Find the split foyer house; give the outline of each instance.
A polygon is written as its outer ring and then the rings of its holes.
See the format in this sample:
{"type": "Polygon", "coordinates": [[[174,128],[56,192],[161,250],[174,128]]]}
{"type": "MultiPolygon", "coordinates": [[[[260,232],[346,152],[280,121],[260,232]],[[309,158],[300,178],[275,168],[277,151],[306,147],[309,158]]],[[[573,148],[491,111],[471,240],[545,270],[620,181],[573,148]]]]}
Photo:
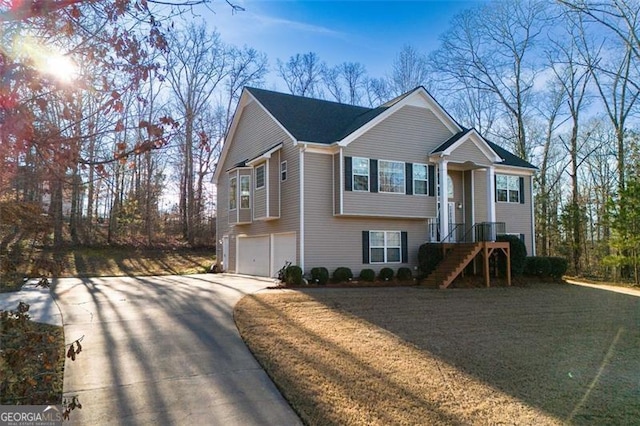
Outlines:
{"type": "Polygon", "coordinates": [[[426,242],[458,242],[478,239],[491,240],[501,233],[520,235],[530,255],[534,253],[532,182],[535,167],[485,139],[476,130],[462,128],[421,86],[374,109],[308,98],[252,88],[244,88],[214,176],[217,189],[218,208],[217,212],[218,260],[225,271],[262,276],[274,276],[287,260],[307,271],[314,267],[326,267],[331,271],[340,266],[350,267],[356,275],[365,267],[378,271],[383,267],[417,269],[419,246],[426,242]]]}

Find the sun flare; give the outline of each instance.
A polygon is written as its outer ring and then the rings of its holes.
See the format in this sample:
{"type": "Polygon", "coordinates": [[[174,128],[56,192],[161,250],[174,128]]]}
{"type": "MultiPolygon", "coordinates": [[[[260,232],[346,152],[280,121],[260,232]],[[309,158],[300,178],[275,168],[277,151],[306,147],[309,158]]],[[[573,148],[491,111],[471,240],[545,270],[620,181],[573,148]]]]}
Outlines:
{"type": "Polygon", "coordinates": [[[31,62],[35,68],[42,74],[47,75],[64,84],[70,84],[79,77],[79,67],[69,55],[65,55],[59,48],[51,45],[46,46],[34,39],[29,37],[22,37],[14,40],[14,50],[20,56],[31,62]]]}
{"type": "Polygon", "coordinates": [[[56,53],[52,53],[45,59],[43,72],[52,76],[63,83],[69,83],[76,79],[78,75],[78,67],[69,57],[56,53]]]}

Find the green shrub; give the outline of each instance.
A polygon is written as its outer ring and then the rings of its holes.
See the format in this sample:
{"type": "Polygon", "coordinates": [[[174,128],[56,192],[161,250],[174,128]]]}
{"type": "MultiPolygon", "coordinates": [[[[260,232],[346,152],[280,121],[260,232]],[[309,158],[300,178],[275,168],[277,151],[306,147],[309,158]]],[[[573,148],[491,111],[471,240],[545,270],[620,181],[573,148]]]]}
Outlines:
{"type": "Polygon", "coordinates": [[[401,267],[400,269],[399,267],[397,274],[397,278],[401,281],[409,281],[413,279],[413,275],[411,269],[407,267],[401,267]]]}
{"type": "Polygon", "coordinates": [[[361,281],[372,282],[375,280],[375,271],[372,269],[363,269],[360,273],[359,277],[361,281]]]}
{"type": "Polygon", "coordinates": [[[531,276],[535,276],[542,277],[550,275],[550,271],[551,265],[549,257],[536,256],[526,257],[524,271],[524,275],[531,276]]]}
{"type": "Polygon", "coordinates": [[[561,278],[566,272],[568,268],[568,261],[566,258],[558,257],[549,257],[548,259],[550,263],[549,274],[552,277],[557,278],[561,278]]]}
{"type": "Polygon", "coordinates": [[[420,271],[423,276],[428,276],[437,266],[443,258],[442,247],[440,244],[434,243],[426,243],[420,246],[418,254],[419,267],[420,271]]]}
{"type": "Polygon", "coordinates": [[[338,267],[333,273],[333,281],[336,282],[345,282],[350,281],[353,277],[353,275],[351,269],[347,267],[338,267]]]}
{"type": "MultiPolygon", "coordinates": [[[[510,246],[510,250],[511,270],[512,276],[522,275],[525,265],[527,254],[526,247],[523,241],[518,236],[512,235],[499,235],[496,239],[497,242],[509,242],[510,246]]],[[[506,274],[506,261],[504,262],[500,262],[499,267],[502,274],[506,274]]]]}
{"type": "Polygon", "coordinates": [[[390,268],[386,267],[381,269],[379,274],[379,278],[384,281],[388,281],[392,279],[394,275],[394,271],[390,268]]]}
{"type": "Polygon", "coordinates": [[[291,265],[286,269],[285,274],[285,281],[287,285],[299,285],[303,284],[303,272],[300,267],[295,265],[291,265]]]}
{"type": "Polygon", "coordinates": [[[316,284],[323,285],[327,284],[329,280],[329,273],[326,267],[315,267],[310,270],[311,276],[311,282],[316,284]]]}

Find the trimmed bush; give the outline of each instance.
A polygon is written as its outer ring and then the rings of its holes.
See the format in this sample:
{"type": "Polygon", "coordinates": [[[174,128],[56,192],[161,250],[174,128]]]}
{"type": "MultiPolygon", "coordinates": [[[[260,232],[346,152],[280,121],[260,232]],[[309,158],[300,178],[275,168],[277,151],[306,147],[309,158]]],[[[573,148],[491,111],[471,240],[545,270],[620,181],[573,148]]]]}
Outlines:
{"type": "Polygon", "coordinates": [[[327,284],[329,280],[329,273],[327,268],[323,267],[315,267],[310,270],[311,276],[311,281],[316,284],[323,285],[327,284]]]}
{"type": "Polygon", "coordinates": [[[524,274],[528,276],[535,276],[542,277],[550,275],[550,271],[551,265],[549,257],[535,256],[531,256],[526,258],[524,270],[524,274]]]}
{"type": "MultiPolygon", "coordinates": [[[[522,275],[525,265],[527,254],[526,247],[523,241],[518,236],[512,235],[499,235],[496,239],[497,242],[509,242],[510,246],[510,250],[511,270],[512,276],[522,275]]],[[[499,267],[504,276],[506,272],[506,261],[500,263],[499,267]]]]}
{"type": "Polygon", "coordinates": [[[420,271],[423,276],[428,276],[437,266],[443,258],[442,247],[440,244],[432,243],[426,243],[420,246],[418,254],[419,267],[420,271]]]}
{"type": "Polygon", "coordinates": [[[286,269],[285,274],[285,281],[287,285],[300,285],[304,283],[303,278],[303,272],[300,267],[295,265],[291,265],[286,269]]]}
{"type": "Polygon", "coordinates": [[[397,276],[398,280],[403,281],[409,281],[413,279],[413,275],[411,269],[407,267],[402,267],[398,269],[397,276]]]}
{"type": "Polygon", "coordinates": [[[566,258],[558,257],[549,257],[548,259],[550,263],[549,274],[552,277],[557,278],[561,278],[566,272],[568,268],[568,261],[566,258]]]}
{"type": "Polygon", "coordinates": [[[384,281],[388,281],[392,279],[394,275],[394,271],[390,268],[386,267],[381,269],[379,274],[379,278],[384,281]]]}
{"type": "Polygon", "coordinates": [[[375,279],[375,271],[372,269],[363,269],[360,273],[359,278],[360,280],[368,282],[373,282],[375,279]]]}
{"type": "Polygon", "coordinates": [[[338,267],[333,273],[333,281],[338,283],[341,282],[345,282],[350,281],[353,277],[353,275],[351,269],[347,267],[338,267]]]}

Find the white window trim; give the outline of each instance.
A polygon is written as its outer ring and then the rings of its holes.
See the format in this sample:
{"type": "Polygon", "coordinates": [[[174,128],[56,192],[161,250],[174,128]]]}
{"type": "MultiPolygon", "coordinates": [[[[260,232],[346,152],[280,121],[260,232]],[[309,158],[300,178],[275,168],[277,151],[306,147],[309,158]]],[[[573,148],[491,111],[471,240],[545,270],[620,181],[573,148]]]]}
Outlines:
{"type": "Polygon", "coordinates": [[[234,176],[229,178],[229,211],[233,211],[237,210],[238,204],[238,185],[237,176],[234,176]],[[231,204],[231,194],[233,193],[232,188],[232,181],[235,181],[235,202],[233,206],[231,204]]]}
{"type": "Polygon", "coordinates": [[[359,157],[352,157],[352,191],[357,192],[370,192],[370,167],[371,163],[369,158],[359,157]],[[367,171],[366,175],[362,173],[356,173],[353,164],[355,159],[362,160],[367,160],[367,171]],[[364,189],[355,189],[355,176],[366,176],[367,180],[367,186],[366,190],[364,189]]]}
{"type": "Polygon", "coordinates": [[[239,196],[240,209],[245,210],[251,209],[251,176],[249,175],[240,175],[239,178],[239,192],[240,198],[239,196]],[[243,207],[242,204],[242,180],[244,179],[248,179],[248,186],[247,186],[249,190],[248,199],[248,207],[243,207]]]}
{"type": "Polygon", "coordinates": [[[287,160],[285,160],[280,163],[280,180],[281,182],[285,182],[287,179],[288,172],[287,165],[287,160]],[[284,177],[283,179],[283,175],[284,173],[284,177]]]}
{"type": "Polygon", "coordinates": [[[429,168],[427,164],[419,163],[414,163],[413,166],[413,174],[412,179],[413,183],[412,188],[413,186],[413,195],[422,196],[429,196],[429,168]],[[415,176],[415,167],[418,166],[424,166],[426,170],[426,177],[424,180],[422,179],[416,179],[415,176]],[[415,186],[416,181],[425,181],[425,185],[426,193],[422,194],[423,193],[416,193],[416,184],[415,186]]]}
{"type": "Polygon", "coordinates": [[[372,264],[402,264],[402,231],[393,231],[373,230],[369,230],[369,262],[372,264]],[[372,242],[371,234],[375,232],[384,233],[384,246],[373,246],[371,242],[372,242]],[[372,249],[379,249],[381,248],[383,249],[384,257],[384,262],[379,262],[373,261],[372,249]],[[399,246],[389,246],[387,234],[394,233],[399,234],[399,246]],[[387,259],[388,249],[395,249],[396,247],[399,251],[399,260],[391,262],[387,259]]]}
{"type": "Polygon", "coordinates": [[[265,188],[266,178],[266,168],[265,163],[263,163],[255,167],[255,188],[256,190],[263,189],[265,188]],[[260,169],[262,168],[263,177],[261,186],[258,186],[258,170],[260,169]]]}
{"type": "Polygon", "coordinates": [[[394,194],[398,194],[402,195],[406,194],[406,178],[407,180],[406,171],[406,164],[400,161],[386,160],[378,160],[378,193],[394,194]],[[382,172],[381,164],[382,162],[391,163],[396,163],[402,165],[402,176],[403,174],[402,190],[401,192],[397,191],[386,191],[382,190],[381,179],[381,170],[382,172]]]}
{"type": "Polygon", "coordinates": [[[496,178],[495,199],[497,203],[520,204],[520,200],[522,196],[520,193],[520,176],[514,175],[502,174],[496,173],[496,178]],[[498,185],[498,176],[503,176],[507,178],[507,184],[506,188],[502,188],[501,190],[507,190],[507,195],[506,200],[498,200],[498,190],[500,189],[498,185]],[[509,190],[509,179],[514,179],[518,182],[517,187],[518,187],[517,191],[518,195],[517,201],[510,201],[509,193],[517,190],[509,190]]]}

